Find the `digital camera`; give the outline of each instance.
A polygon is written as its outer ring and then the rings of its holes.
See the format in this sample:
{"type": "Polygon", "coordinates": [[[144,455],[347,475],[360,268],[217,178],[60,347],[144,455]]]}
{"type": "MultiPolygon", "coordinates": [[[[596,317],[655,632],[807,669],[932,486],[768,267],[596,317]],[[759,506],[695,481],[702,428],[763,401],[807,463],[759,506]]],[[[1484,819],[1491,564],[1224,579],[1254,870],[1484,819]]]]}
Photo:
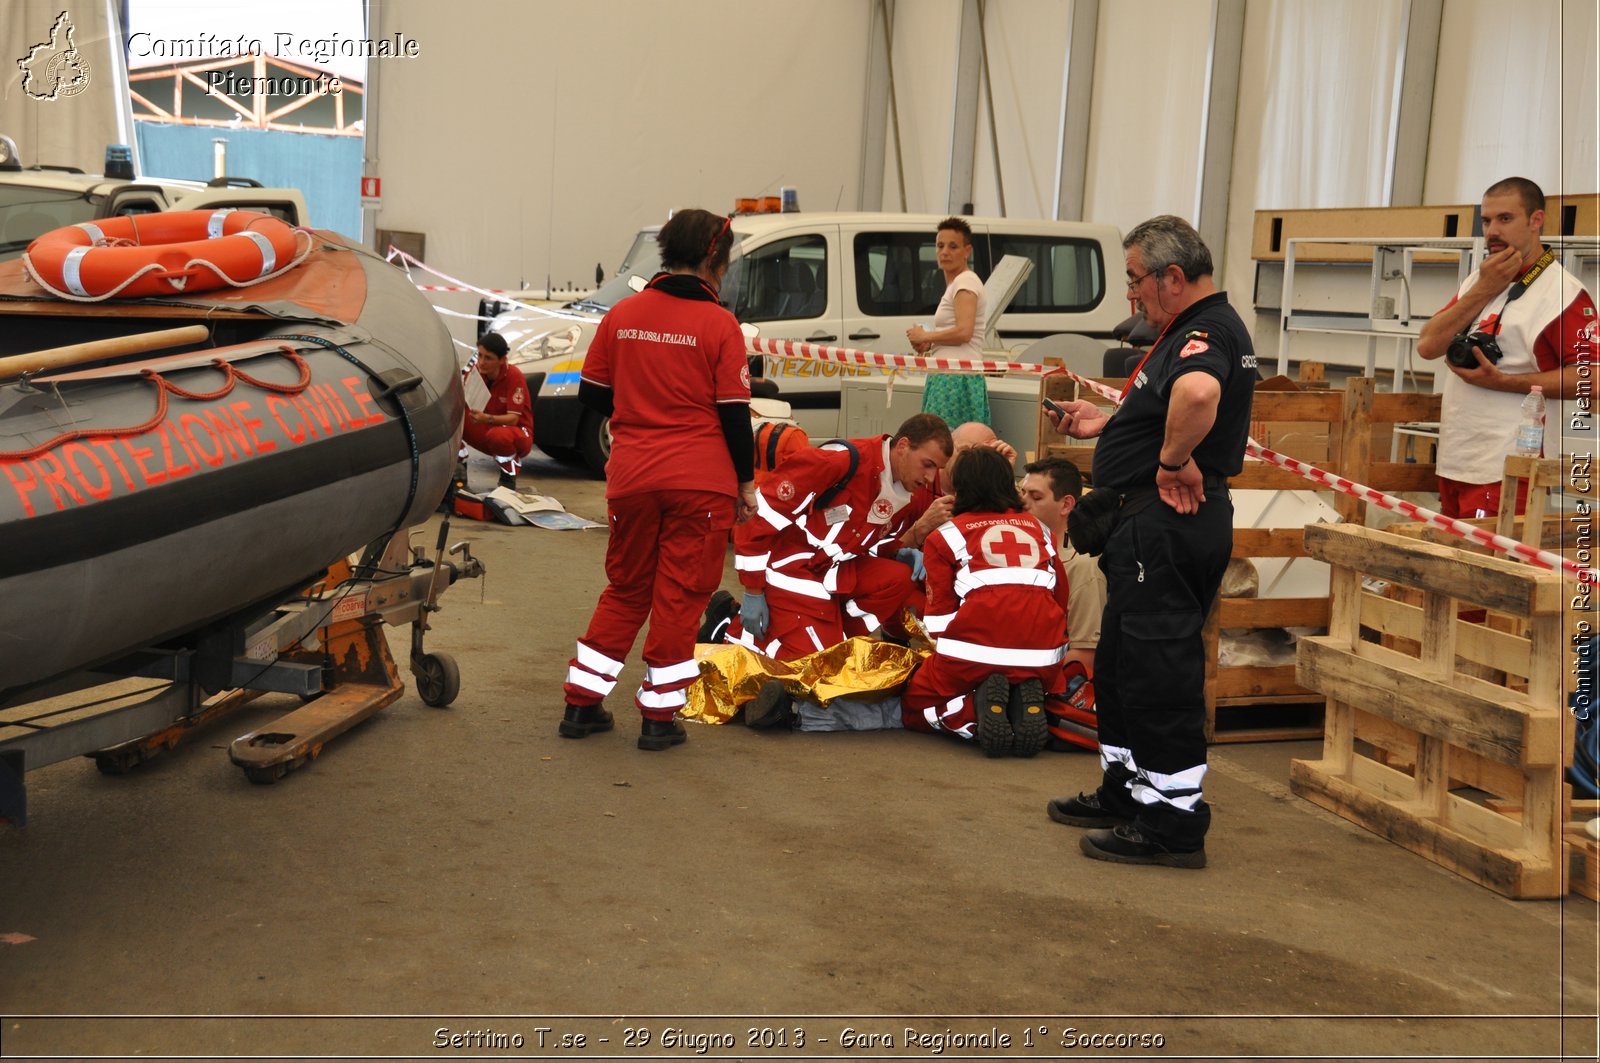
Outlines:
{"type": "Polygon", "coordinates": [[[1466,333],[1462,332],[1451,339],[1444,358],[1451,364],[1464,369],[1476,368],[1479,364],[1474,356],[1473,347],[1477,347],[1491,364],[1496,364],[1502,359],[1502,353],[1494,335],[1482,332],[1466,333]]]}

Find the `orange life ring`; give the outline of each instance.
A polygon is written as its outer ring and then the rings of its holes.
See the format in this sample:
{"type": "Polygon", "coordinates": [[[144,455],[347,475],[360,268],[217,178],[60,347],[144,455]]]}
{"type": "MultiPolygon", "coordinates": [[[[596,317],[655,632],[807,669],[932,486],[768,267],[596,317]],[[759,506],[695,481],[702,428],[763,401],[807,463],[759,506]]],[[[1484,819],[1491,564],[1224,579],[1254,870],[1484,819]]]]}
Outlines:
{"type": "Polygon", "coordinates": [[[23,257],[24,267],[34,280],[58,297],[83,301],[196,292],[254,283],[294,265],[297,248],[296,229],[270,214],[234,209],[168,212],[114,217],[62,227],[43,234],[31,242],[23,257]]]}

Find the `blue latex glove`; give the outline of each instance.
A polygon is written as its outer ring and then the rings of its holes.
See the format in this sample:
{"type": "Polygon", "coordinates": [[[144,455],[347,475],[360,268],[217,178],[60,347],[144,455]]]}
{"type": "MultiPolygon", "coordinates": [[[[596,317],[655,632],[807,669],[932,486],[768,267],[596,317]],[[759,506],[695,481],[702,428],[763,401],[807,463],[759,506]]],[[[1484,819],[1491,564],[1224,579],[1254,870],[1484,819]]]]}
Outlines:
{"type": "Polygon", "coordinates": [[[740,606],[740,613],[743,629],[758,638],[764,637],[770,622],[770,610],[763,594],[746,590],[740,606]]]}
{"type": "Polygon", "coordinates": [[[911,567],[913,581],[923,581],[926,574],[922,550],[907,547],[898,550],[895,556],[896,560],[906,564],[911,567]]]}

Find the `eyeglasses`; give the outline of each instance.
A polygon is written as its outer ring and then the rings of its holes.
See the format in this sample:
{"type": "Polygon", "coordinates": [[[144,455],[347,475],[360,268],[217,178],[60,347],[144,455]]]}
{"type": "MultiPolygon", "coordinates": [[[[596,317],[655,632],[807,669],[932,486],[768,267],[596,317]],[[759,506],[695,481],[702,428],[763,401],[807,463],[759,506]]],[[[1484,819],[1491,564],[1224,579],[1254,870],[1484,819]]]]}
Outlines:
{"type": "Polygon", "coordinates": [[[714,256],[718,245],[723,235],[729,231],[731,224],[731,216],[725,216],[724,220],[722,225],[710,242],[705,257],[710,258],[714,256]]]}
{"type": "Polygon", "coordinates": [[[1152,270],[1142,275],[1129,279],[1126,285],[1127,291],[1132,292],[1146,279],[1152,276],[1158,275],[1162,271],[1158,270],[1152,270]]]}

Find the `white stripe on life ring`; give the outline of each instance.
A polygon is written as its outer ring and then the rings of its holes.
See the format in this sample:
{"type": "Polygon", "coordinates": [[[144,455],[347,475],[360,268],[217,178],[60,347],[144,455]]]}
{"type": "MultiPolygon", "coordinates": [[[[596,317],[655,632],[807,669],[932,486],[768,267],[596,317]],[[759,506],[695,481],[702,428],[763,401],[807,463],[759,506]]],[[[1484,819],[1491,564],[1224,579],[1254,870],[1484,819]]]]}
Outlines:
{"type": "Polygon", "coordinates": [[[94,244],[103,244],[106,240],[103,230],[93,223],[83,222],[76,225],[90,235],[91,239],[94,244]]]}
{"type": "Polygon", "coordinates": [[[257,245],[262,255],[262,267],[256,279],[264,277],[273,272],[276,266],[275,253],[270,240],[262,234],[252,231],[244,231],[235,235],[247,237],[257,245]]]}
{"type": "Polygon", "coordinates": [[[80,272],[82,259],[94,248],[90,247],[78,247],[72,249],[65,258],[62,269],[63,281],[69,291],[74,295],[82,297],[91,295],[82,285],[80,272]]]}
{"type": "Polygon", "coordinates": [[[234,212],[235,208],[222,208],[212,212],[207,223],[207,239],[216,239],[224,236],[224,226],[227,215],[234,212]]]}

